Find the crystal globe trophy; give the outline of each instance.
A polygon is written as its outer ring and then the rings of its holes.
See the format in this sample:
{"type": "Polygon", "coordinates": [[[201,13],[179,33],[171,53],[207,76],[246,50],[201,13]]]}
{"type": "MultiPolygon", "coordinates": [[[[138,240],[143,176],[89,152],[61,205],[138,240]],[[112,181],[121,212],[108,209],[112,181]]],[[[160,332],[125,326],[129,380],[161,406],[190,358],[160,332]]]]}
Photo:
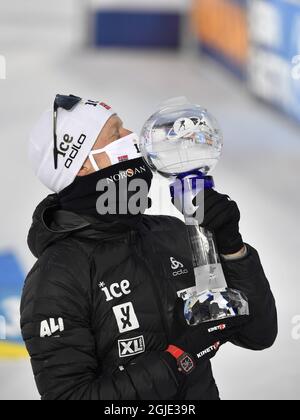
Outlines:
{"type": "Polygon", "coordinates": [[[214,187],[214,181],[210,174],[220,159],[223,143],[222,133],[215,118],[205,109],[198,105],[192,104],[185,98],[178,98],[164,103],[157,113],[151,116],[143,127],[140,140],[140,146],[142,154],[149,167],[155,172],[169,179],[171,196],[175,205],[183,213],[187,228],[191,249],[196,283],[195,287],[186,291],[182,297],[185,301],[185,318],[189,326],[195,326],[202,323],[245,315],[249,315],[249,307],[247,298],[241,292],[228,288],[217,249],[216,243],[213,233],[201,227],[199,220],[199,214],[204,213],[204,189],[214,187]]]}

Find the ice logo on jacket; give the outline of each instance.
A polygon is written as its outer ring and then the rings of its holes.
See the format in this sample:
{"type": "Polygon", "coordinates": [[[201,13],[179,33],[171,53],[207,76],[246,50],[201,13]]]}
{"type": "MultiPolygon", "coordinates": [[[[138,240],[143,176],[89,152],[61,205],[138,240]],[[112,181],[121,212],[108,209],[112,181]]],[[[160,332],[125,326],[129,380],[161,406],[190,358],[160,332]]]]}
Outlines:
{"type": "Polygon", "coordinates": [[[114,283],[109,286],[107,286],[105,282],[100,282],[98,285],[99,287],[105,295],[106,297],[106,302],[112,301],[112,300],[120,298],[124,295],[129,295],[131,292],[130,283],[127,279],[123,280],[119,283],[114,283]]]}

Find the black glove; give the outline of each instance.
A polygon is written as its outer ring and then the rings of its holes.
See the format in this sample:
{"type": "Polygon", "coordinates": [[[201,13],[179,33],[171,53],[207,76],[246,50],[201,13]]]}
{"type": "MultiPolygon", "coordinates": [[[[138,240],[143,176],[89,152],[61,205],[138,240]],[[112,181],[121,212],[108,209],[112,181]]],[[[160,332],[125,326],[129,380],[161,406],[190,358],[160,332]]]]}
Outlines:
{"type": "MultiPolygon", "coordinates": [[[[240,251],[244,245],[242,237],[239,231],[240,211],[235,201],[231,201],[229,196],[221,194],[212,189],[206,189],[204,195],[204,219],[201,226],[215,233],[218,250],[222,255],[234,254],[240,251]]],[[[196,197],[193,202],[195,205],[197,198],[196,197]]]]}
{"type": "Polygon", "coordinates": [[[222,345],[231,340],[239,331],[243,326],[249,322],[249,316],[243,316],[231,318],[223,320],[204,323],[194,327],[188,326],[184,316],[184,300],[178,299],[175,309],[173,328],[170,346],[167,351],[177,358],[179,370],[183,371],[183,373],[191,373],[199,362],[212,359],[217,353],[222,345]]]}

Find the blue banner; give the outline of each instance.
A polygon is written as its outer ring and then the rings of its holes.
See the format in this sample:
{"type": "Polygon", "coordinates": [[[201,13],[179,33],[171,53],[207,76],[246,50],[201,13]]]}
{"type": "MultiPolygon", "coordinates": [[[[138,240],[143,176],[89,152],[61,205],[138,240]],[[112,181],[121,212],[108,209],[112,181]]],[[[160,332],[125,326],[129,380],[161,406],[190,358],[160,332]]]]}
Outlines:
{"type": "Polygon", "coordinates": [[[200,49],[205,53],[213,57],[219,62],[236,74],[239,77],[246,78],[247,61],[249,44],[248,39],[247,10],[247,1],[243,0],[199,0],[193,2],[191,17],[191,22],[195,35],[199,42],[200,49]]]}
{"type": "Polygon", "coordinates": [[[24,281],[24,274],[16,257],[11,253],[0,254],[0,343],[5,342],[22,343],[20,328],[20,298],[24,281]]]}
{"type": "Polygon", "coordinates": [[[180,13],[176,12],[145,11],[121,10],[103,11],[101,10],[94,13],[94,35],[93,44],[100,47],[138,48],[159,48],[175,49],[180,46],[182,17],[180,13]]]}
{"type": "Polygon", "coordinates": [[[250,85],[254,93],[261,98],[269,102],[300,121],[300,5],[287,0],[255,0],[249,3],[249,11],[251,50],[249,62],[249,75],[250,85]]]}

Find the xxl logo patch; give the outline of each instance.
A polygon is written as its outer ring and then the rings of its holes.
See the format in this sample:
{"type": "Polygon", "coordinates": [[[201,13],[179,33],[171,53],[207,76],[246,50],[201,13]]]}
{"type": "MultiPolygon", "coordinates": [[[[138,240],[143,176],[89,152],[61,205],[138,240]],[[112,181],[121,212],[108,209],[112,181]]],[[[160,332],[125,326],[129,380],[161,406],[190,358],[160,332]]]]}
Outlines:
{"type": "Polygon", "coordinates": [[[144,338],[143,336],[139,336],[131,339],[121,340],[118,341],[119,353],[119,357],[121,358],[128,357],[140,354],[145,352],[145,343],[144,338]]]}
{"type": "Polygon", "coordinates": [[[139,328],[139,323],[132,303],[130,302],[128,303],[116,306],[113,309],[120,333],[123,333],[135,330],[139,328]]]}

